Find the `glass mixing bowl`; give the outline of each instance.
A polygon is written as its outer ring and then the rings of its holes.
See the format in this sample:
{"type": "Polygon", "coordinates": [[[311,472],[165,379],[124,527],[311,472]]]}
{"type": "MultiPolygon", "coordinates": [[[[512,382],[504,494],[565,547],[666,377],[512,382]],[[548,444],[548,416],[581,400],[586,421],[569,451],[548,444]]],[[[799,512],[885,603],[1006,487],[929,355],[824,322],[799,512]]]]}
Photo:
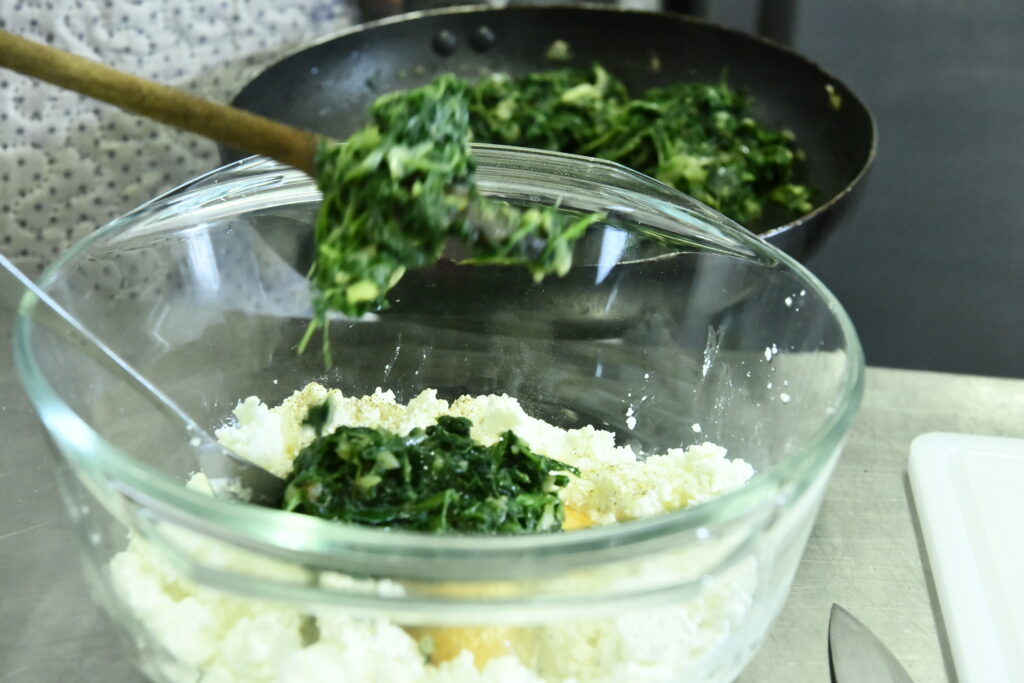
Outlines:
{"type": "Polygon", "coordinates": [[[407,274],[392,293],[392,308],[358,320],[334,319],[329,330],[335,365],[326,369],[316,346],[300,355],[294,350],[311,317],[311,296],[306,279],[319,194],[306,175],[262,159],[246,159],[198,178],[100,229],[56,262],[41,279],[42,287],[166,393],[197,425],[211,431],[226,422],[240,399],[254,394],[273,406],[313,379],[357,397],[383,387],[405,402],[429,387],[448,400],[463,394],[509,394],[529,413],[564,429],[593,425],[645,455],[710,440],[757,470],[746,485],[697,505],[643,519],[565,533],[508,537],[440,536],[355,527],[217,498],[185,486],[197,466],[198,436],[134,386],[125,384],[27,295],[19,312],[14,353],[26,390],[51,435],[67,510],[76,525],[86,577],[141,670],[156,681],[370,680],[731,681],[748,662],[785,599],[826,485],[862,393],[863,357],[853,327],[836,299],[800,264],[710,210],[639,174],[610,163],[545,152],[482,146],[478,150],[481,191],[517,204],[556,205],[570,212],[608,212],[580,243],[569,275],[536,284],[518,268],[460,266],[450,261],[407,274]],[[424,663],[438,640],[474,653],[438,667],[424,663]],[[483,664],[492,645],[503,654],[483,664]]]}

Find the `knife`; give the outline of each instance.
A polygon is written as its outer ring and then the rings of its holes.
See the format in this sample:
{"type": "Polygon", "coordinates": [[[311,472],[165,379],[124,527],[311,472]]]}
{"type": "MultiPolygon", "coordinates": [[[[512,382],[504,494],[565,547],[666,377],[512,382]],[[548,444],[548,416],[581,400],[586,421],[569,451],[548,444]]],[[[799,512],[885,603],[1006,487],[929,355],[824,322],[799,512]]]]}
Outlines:
{"type": "Polygon", "coordinates": [[[832,683],[914,683],[903,667],[886,646],[865,626],[848,612],[837,604],[832,605],[829,623],[829,654],[832,683]]]}

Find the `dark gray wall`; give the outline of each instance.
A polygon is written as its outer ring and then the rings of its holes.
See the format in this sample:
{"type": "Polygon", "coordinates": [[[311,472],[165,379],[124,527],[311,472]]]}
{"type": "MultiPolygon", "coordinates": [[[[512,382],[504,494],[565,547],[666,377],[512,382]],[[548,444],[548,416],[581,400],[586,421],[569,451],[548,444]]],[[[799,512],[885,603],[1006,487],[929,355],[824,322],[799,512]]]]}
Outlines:
{"type": "MultiPolygon", "coordinates": [[[[872,0],[840,3],[804,0],[796,5],[792,46],[838,76],[863,98],[876,117],[879,130],[878,157],[862,203],[809,265],[841,299],[858,326],[870,364],[980,374],[1024,377],[1024,4],[1016,0],[872,0]]],[[[751,31],[756,23],[755,3],[719,0],[707,3],[710,19],[751,31]]]]}

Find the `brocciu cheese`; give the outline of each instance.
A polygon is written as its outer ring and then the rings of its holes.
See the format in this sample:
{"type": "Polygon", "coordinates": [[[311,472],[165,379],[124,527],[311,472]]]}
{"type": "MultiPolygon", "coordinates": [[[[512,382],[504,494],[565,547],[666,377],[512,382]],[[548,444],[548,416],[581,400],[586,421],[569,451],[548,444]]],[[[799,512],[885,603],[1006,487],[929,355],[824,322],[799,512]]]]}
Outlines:
{"type": "MultiPolygon", "coordinates": [[[[110,572],[119,595],[156,642],[177,661],[162,666],[161,675],[169,680],[194,681],[198,671],[205,683],[422,681],[428,683],[561,681],[566,682],[668,681],[720,644],[749,607],[756,575],[752,562],[741,562],[705,585],[700,595],[684,604],[628,612],[612,618],[553,623],[527,629],[499,629],[438,629],[445,656],[425,657],[423,633],[383,620],[354,619],[336,611],[293,607],[236,596],[196,584],[185,577],[142,538],[133,536],[127,549],[111,559],[110,572]],[[459,649],[460,632],[465,634],[466,648],[459,649]]],[[[315,438],[312,429],[303,423],[309,408],[329,400],[328,432],[341,425],[380,428],[401,434],[433,424],[441,414],[471,419],[472,437],[486,446],[511,429],[537,452],[579,468],[580,472],[560,493],[567,508],[600,525],[647,517],[701,502],[743,485],[753,474],[753,467],[710,442],[639,459],[629,447],[615,446],[613,434],[588,427],[566,431],[527,415],[514,398],[503,396],[464,396],[448,403],[430,389],[402,405],[389,390],[355,398],[312,382],[272,409],[253,396],[238,403],[233,422],[216,431],[218,439],[230,449],[280,476],[287,476],[298,453],[315,438]]],[[[226,570],[251,571],[254,558],[211,539],[191,537],[190,550],[226,570]]],[[[384,595],[402,595],[404,587],[392,581],[358,581],[335,573],[319,579],[384,595]]],[[[188,486],[210,494],[205,477],[196,473],[188,486]]],[[[273,567],[268,559],[264,571],[303,572],[294,566],[273,567]]]]}

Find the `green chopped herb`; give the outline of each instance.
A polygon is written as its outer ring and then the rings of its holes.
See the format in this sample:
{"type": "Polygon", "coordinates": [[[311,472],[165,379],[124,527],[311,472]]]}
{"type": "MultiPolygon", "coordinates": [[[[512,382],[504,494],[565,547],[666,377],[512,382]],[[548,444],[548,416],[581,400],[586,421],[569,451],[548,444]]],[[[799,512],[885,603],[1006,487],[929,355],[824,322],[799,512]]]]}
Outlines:
{"type": "Polygon", "coordinates": [[[831,108],[835,111],[839,111],[842,106],[842,96],[838,93],[833,85],[829,83],[825,85],[826,94],[831,108]]]}
{"type": "Polygon", "coordinates": [[[356,315],[384,304],[385,293],[399,280],[405,268],[425,266],[438,260],[447,236],[464,231],[464,222],[458,219],[466,211],[468,194],[452,193],[452,189],[468,186],[472,173],[465,85],[453,77],[441,77],[425,88],[382,96],[371,106],[372,123],[351,136],[345,144],[322,143],[315,161],[318,185],[324,196],[315,226],[316,257],[310,275],[318,291],[317,304],[320,321],[328,309],[356,315]]]}
{"type": "Polygon", "coordinates": [[[570,44],[563,40],[554,40],[544,54],[547,60],[559,62],[566,62],[571,60],[573,56],[570,44]]]}
{"type": "Polygon", "coordinates": [[[722,82],[715,84],[692,82],[651,89],[632,98],[623,83],[597,63],[588,70],[565,68],[513,78],[497,73],[470,87],[470,120],[476,141],[540,148],[597,157],[615,161],[667,183],[747,226],[761,217],[768,202],[775,202],[796,216],[811,210],[811,188],[793,182],[796,165],[804,157],[791,132],[764,127],[750,116],[751,98],[722,82]]]}
{"type": "Polygon", "coordinates": [[[418,649],[424,659],[424,664],[430,664],[431,660],[436,648],[433,636],[429,635],[422,635],[417,641],[418,649]]]}
{"type": "MultiPolygon", "coordinates": [[[[527,266],[537,281],[551,273],[564,274],[570,265],[573,244],[600,215],[579,217],[548,208],[521,209],[480,196],[474,184],[474,161],[470,153],[469,85],[453,76],[446,75],[421,88],[388,94],[377,99],[371,109],[372,123],[351,136],[345,144],[325,142],[319,147],[315,164],[318,185],[324,195],[315,226],[316,253],[310,275],[316,291],[314,317],[298,347],[303,351],[316,328],[327,326],[329,310],[353,316],[388,307],[386,295],[408,268],[424,267],[438,261],[447,240],[458,240],[472,247],[470,261],[478,263],[527,266]]],[[[325,359],[330,364],[327,330],[323,335],[325,359]]]]}
{"type": "MultiPolygon", "coordinates": [[[[328,519],[373,526],[443,533],[501,534],[535,533],[561,530],[565,509],[556,492],[570,481],[567,473],[580,474],[576,468],[533,452],[527,444],[508,430],[492,445],[484,446],[470,438],[471,420],[443,415],[434,425],[400,436],[381,429],[342,426],[330,434],[321,434],[298,455],[285,490],[283,508],[328,519]]],[[[306,423],[323,425],[326,413],[314,408],[306,423]]]]}
{"type": "Polygon", "coordinates": [[[321,434],[330,417],[330,401],[324,401],[324,402],[309,409],[303,423],[313,429],[315,434],[321,434]]]}

